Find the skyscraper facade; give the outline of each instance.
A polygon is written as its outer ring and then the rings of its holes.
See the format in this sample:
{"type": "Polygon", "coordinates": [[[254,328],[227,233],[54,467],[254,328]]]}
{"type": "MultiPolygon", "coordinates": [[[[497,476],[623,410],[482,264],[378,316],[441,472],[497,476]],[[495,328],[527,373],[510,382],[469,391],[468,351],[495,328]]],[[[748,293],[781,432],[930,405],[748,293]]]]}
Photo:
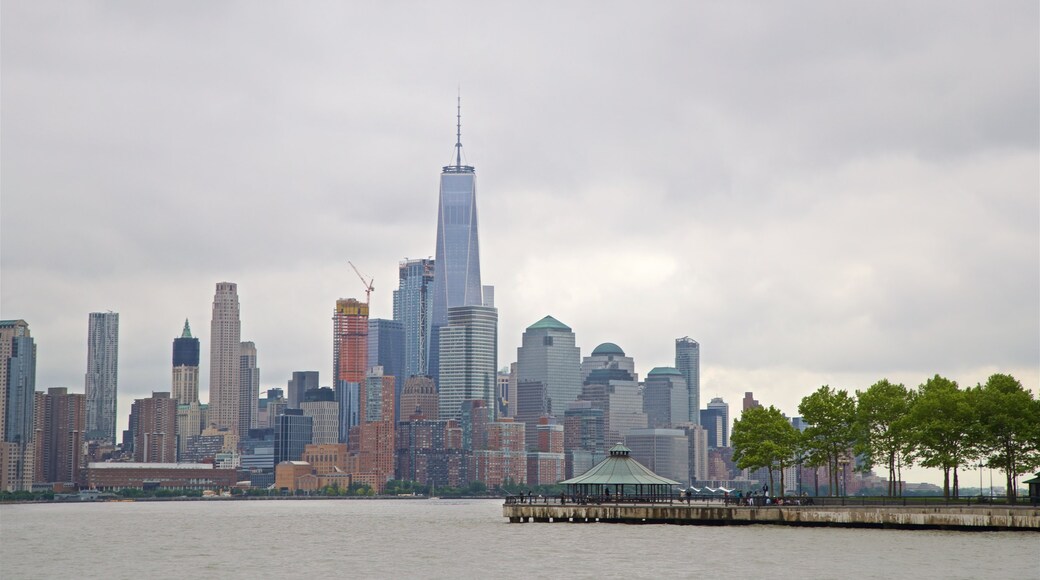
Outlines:
{"type": "Polygon", "coordinates": [[[729,406],[721,397],[716,397],[711,399],[706,408],[700,412],[701,418],[701,423],[705,428],[707,432],[707,445],[710,447],[729,447],[729,406]]]}
{"type": "Polygon", "coordinates": [[[35,452],[34,434],[36,348],[25,320],[0,320],[0,403],[0,471],[0,490],[7,491],[30,490],[35,472],[34,465],[35,452]]]}
{"type": "Polygon", "coordinates": [[[336,398],[340,407],[340,442],[348,442],[350,429],[359,424],[362,390],[368,366],[368,350],[367,346],[369,305],[352,298],[337,300],[333,318],[333,350],[334,364],[333,375],[336,398]]]}
{"type": "Polygon", "coordinates": [[[685,380],[682,375],[677,369],[670,367],[656,367],[648,373],[644,384],[643,395],[643,409],[647,416],[648,425],[651,429],[658,428],[668,429],[689,422],[689,400],[685,380]]]}
{"type": "Polygon", "coordinates": [[[429,374],[428,364],[431,327],[430,312],[435,264],[434,259],[407,259],[399,263],[399,288],[393,292],[393,319],[403,324],[404,344],[404,371],[400,382],[412,376],[424,376],[429,374]]]}
{"type": "Polygon", "coordinates": [[[248,341],[240,343],[239,372],[240,395],[239,426],[239,436],[241,441],[247,438],[249,429],[258,427],[258,406],[260,375],[260,370],[257,364],[257,350],[254,342],[248,341]]]}
{"type": "Polygon", "coordinates": [[[133,438],[134,461],[149,463],[172,463],[177,461],[177,446],[176,429],[177,403],[168,392],[153,392],[151,397],[135,400],[131,407],[133,438]]]}
{"type": "Polygon", "coordinates": [[[440,360],[439,391],[440,419],[459,419],[462,400],[482,400],[493,411],[496,405],[494,400],[497,378],[497,338],[498,314],[495,308],[480,306],[460,306],[449,309],[447,325],[442,328],[439,349],[440,360]]]}
{"type": "MultiPolygon", "coordinates": [[[[568,403],[578,399],[582,386],[580,350],[575,344],[575,336],[571,328],[551,316],[546,316],[528,327],[522,335],[522,344],[517,351],[517,374],[518,385],[534,381],[543,383],[545,391],[545,413],[562,417],[568,403]]],[[[526,429],[533,430],[538,421],[535,417],[535,423],[528,423],[526,429]]],[[[520,396],[518,392],[518,404],[520,396]]]]}
{"type": "Polygon", "coordinates": [[[104,440],[112,443],[116,443],[119,314],[111,312],[89,314],[87,371],[85,381],[85,389],[87,401],[87,438],[93,440],[104,440]]]}
{"type": "Polygon", "coordinates": [[[175,338],[173,344],[172,369],[172,397],[177,400],[179,404],[187,404],[199,401],[199,376],[200,344],[198,339],[192,336],[188,321],[186,318],[181,337],[175,338]]]}
{"type": "Polygon", "coordinates": [[[603,343],[596,347],[590,356],[585,358],[582,365],[584,379],[581,400],[590,401],[593,407],[600,409],[604,412],[606,446],[623,441],[628,432],[634,429],[647,429],[647,415],[643,409],[643,397],[639,389],[638,376],[634,371],[634,360],[626,355],[620,347],[613,343],[603,343]]]}
{"type": "Polygon", "coordinates": [[[83,444],[85,440],[86,407],[84,394],[69,394],[66,388],[52,387],[45,393],[39,391],[36,395],[36,410],[35,414],[36,432],[36,458],[35,462],[36,482],[80,482],[80,471],[83,466],[83,444]]]}
{"type": "MultiPolygon", "coordinates": [[[[397,320],[375,319],[369,319],[367,364],[370,370],[375,367],[382,367],[382,375],[395,378],[395,403],[400,400],[400,394],[403,387],[405,370],[404,349],[405,337],[403,324],[397,320]]],[[[398,420],[400,410],[395,408],[392,421],[398,420]]]]}
{"type": "Polygon", "coordinates": [[[210,343],[210,396],[208,421],[218,427],[226,428],[237,434],[239,430],[239,417],[241,410],[240,360],[241,350],[241,332],[240,307],[237,292],[237,284],[228,282],[217,283],[212,309],[210,343]]]}
{"type": "Polygon", "coordinates": [[[478,234],[475,173],[475,167],[461,164],[461,114],[459,108],[455,152],[455,164],[442,167],[440,183],[435,263],[434,268],[431,340],[430,375],[439,377],[440,329],[450,323],[448,310],[454,307],[483,305],[478,234]]]}
{"type": "MultiPolygon", "coordinates": [[[[300,408],[300,404],[304,399],[306,391],[319,388],[319,371],[294,371],[287,385],[287,402],[288,408],[300,408]]],[[[270,391],[268,396],[270,399],[270,391]]]]}
{"type": "Polygon", "coordinates": [[[683,337],[675,340],[675,366],[683,376],[687,386],[689,417],[689,423],[698,424],[700,420],[700,364],[699,342],[687,337],[683,337]]]}

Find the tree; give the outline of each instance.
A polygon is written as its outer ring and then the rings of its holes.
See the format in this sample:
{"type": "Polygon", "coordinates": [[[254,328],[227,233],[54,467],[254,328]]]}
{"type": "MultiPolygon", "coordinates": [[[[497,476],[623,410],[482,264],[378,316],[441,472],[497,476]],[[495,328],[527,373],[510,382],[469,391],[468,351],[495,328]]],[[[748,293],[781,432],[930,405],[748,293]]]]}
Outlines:
{"type": "Polygon", "coordinates": [[[857,439],[855,449],[860,455],[868,468],[883,462],[889,473],[888,496],[901,495],[901,488],[898,484],[901,480],[901,468],[903,464],[908,464],[911,458],[908,433],[909,427],[905,419],[910,409],[911,395],[904,385],[891,383],[885,378],[863,391],[856,391],[857,400],[855,432],[857,439]]]}
{"type": "Polygon", "coordinates": [[[770,488],[775,490],[773,478],[773,469],[780,470],[780,494],[784,492],[784,468],[793,465],[799,437],[799,433],[779,410],[772,406],[768,408],[758,407],[746,410],[734,424],[731,441],[734,448],[733,459],[741,469],[769,468],[770,472],[770,488]]]}
{"type": "Polygon", "coordinates": [[[949,499],[951,495],[951,471],[953,475],[953,498],[959,494],[957,470],[972,457],[979,442],[976,414],[972,411],[968,393],[959,389],[957,383],[936,374],[919,387],[908,417],[912,442],[924,466],[942,468],[944,473],[944,497],[949,499]]]}
{"type": "Polygon", "coordinates": [[[1005,472],[1007,480],[1007,497],[1010,502],[1016,501],[1018,476],[1040,466],[1040,402],[1012,376],[1003,374],[991,375],[985,385],[979,385],[974,391],[974,407],[979,419],[980,446],[987,465],[1005,472]]]}
{"type": "Polygon", "coordinates": [[[839,461],[846,456],[856,441],[854,424],[856,409],[856,401],[844,390],[834,390],[825,384],[812,394],[803,398],[798,409],[806,423],[810,425],[804,433],[804,443],[810,455],[827,462],[829,477],[829,494],[833,496],[838,488],[838,469],[839,461]]]}

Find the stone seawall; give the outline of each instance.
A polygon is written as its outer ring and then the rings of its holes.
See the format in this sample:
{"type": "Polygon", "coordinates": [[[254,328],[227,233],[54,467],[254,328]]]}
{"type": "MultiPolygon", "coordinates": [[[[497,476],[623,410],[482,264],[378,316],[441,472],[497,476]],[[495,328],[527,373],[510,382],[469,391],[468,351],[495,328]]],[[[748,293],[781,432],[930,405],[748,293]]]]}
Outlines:
{"type": "Polygon", "coordinates": [[[939,506],[931,507],[905,506],[879,507],[816,507],[810,506],[722,507],[663,505],[552,505],[508,504],[503,506],[503,514],[511,523],[538,522],[664,524],[712,525],[739,525],[762,524],[808,526],[861,527],[911,529],[1004,530],[1023,530],[1040,531],[1040,508],[1030,507],[939,506]]]}

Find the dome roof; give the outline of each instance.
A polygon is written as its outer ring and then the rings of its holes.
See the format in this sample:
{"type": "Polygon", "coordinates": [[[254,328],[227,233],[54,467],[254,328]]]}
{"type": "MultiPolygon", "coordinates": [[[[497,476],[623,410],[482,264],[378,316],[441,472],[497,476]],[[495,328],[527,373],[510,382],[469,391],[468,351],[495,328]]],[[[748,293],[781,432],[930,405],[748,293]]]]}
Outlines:
{"type": "Polygon", "coordinates": [[[619,346],[614,343],[607,342],[599,345],[591,352],[592,356],[606,356],[610,355],[617,356],[624,356],[625,354],[623,350],[619,346]]]}
{"type": "Polygon", "coordinates": [[[677,369],[673,367],[656,367],[650,371],[647,376],[676,376],[683,377],[682,373],[677,369]]]}

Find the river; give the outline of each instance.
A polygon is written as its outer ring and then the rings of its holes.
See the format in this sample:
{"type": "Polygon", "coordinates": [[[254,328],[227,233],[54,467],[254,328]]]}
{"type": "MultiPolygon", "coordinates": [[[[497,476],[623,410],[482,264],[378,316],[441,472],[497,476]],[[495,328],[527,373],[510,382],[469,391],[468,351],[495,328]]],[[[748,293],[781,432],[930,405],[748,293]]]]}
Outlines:
{"type": "Polygon", "coordinates": [[[1040,534],[1029,532],[955,532],[749,526],[690,526],[598,524],[510,524],[502,517],[501,500],[309,500],[305,501],[207,501],[8,505],[0,507],[0,576],[6,580],[26,578],[443,578],[769,578],[1040,578],[1040,534]]]}

